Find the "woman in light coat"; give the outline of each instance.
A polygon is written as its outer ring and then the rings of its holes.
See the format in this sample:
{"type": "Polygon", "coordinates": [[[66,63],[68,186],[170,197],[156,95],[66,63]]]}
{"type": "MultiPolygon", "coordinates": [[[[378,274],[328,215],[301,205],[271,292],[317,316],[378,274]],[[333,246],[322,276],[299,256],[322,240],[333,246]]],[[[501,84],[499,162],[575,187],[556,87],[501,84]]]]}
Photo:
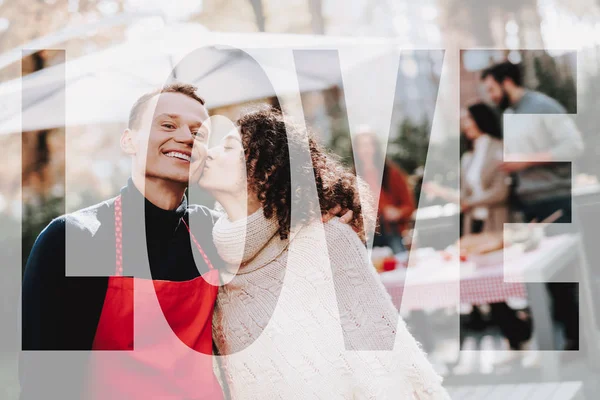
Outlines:
{"type": "MultiPolygon", "coordinates": [[[[461,160],[461,209],[463,213],[463,234],[483,232],[503,232],[504,223],[509,222],[508,198],[509,192],[509,177],[499,167],[503,160],[503,147],[501,126],[499,118],[492,108],[483,103],[475,103],[462,113],[461,120],[463,134],[467,142],[468,151],[464,154],[461,160]]],[[[490,304],[492,320],[497,323],[511,350],[521,350],[530,338],[532,331],[531,318],[525,313],[518,313],[505,303],[501,302],[490,304]]],[[[474,308],[471,318],[471,323],[476,324],[479,317],[478,309],[474,308]]],[[[503,363],[513,358],[512,356],[505,360],[500,360],[496,363],[503,363]]]]}
{"type": "Polygon", "coordinates": [[[461,209],[463,213],[463,234],[482,232],[502,231],[504,222],[508,222],[508,208],[507,203],[509,192],[509,179],[506,173],[498,168],[503,163],[503,152],[502,133],[498,115],[489,106],[483,103],[475,103],[462,112],[461,122],[464,138],[466,139],[468,151],[461,157],[461,186],[460,193],[461,209]]]}

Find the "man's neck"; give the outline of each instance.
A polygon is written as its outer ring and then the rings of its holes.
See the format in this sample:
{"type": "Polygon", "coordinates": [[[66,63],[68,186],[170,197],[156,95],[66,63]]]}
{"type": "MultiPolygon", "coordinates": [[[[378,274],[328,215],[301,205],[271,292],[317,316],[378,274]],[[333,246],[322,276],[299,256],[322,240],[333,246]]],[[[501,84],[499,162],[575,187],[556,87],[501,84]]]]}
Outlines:
{"type": "Polygon", "coordinates": [[[135,186],[146,199],[159,208],[166,210],[174,210],[180,205],[184,195],[186,186],[180,183],[169,181],[162,179],[145,177],[141,177],[134,175],[132,179],[135,186]]]}
{"type": "Polygon", "coordinates": [[[512,106],[514,106],[519,103],[520,100],[522,99],[526,92],[525,88],[521,87],[515,87],[509,94],[508,92],[511,105],[512,106]]]}

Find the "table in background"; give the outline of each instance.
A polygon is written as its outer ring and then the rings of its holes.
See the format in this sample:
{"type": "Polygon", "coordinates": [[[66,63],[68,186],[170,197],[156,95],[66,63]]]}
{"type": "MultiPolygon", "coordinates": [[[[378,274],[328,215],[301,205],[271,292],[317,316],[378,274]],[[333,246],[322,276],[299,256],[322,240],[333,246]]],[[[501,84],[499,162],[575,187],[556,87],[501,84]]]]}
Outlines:
{"type": "Polygon", "coordinates": [[[581,382],[550,382],[546,383],[514,384],[449,387],[448,392],[453,400],[503,400],[507,399],[516,400],[571,400],[584,398],[581,382]]]}
{"type": "MultiPolygon", "coordinates": [[[[457,204],[453,203],[448,203],[443,205],[435,205],[423,207],[419,207],[413,214],[413,224],[416,224],[418,232],[418,240],[421,247],[433,247],[437,249],[441,249],[455,242],[458,237],[459,221],[460,210],[457,204]]],[[[572,193],[573,205],[574,209],[594,207],[596,215],[599,208],[600,210],[600,184],[595,183],[574,187],[572,193]]]]}
{"type": "MultiPolygon", "coordinates": [[[[575,234],[567,234],[543,239],[538,248],[518,256],[502,265],[490,266],[464,270],[457,268],[457,262],[444,261],[441,257],[420,260],[417,265],[380,274],[382,282],[401,311],[451,307],[458,307],[460,303],[480,304],[507,300],[511,297],[527,297],[534,321],[534,334],[540,350],[556,350],[553,325],[551,302],[544,283],[552,281],[553,276],[573,262],[579,261],[579,282],[580,296],[583,300],[580,304],[580,320],[585,321],[583,332],[589,347],[588,359],[595,359],[600,352],[598,347],[600,343],[592,299],[592,289],[589,269],[579,236],[575,234]],[[405,281],[410,285],[405,288],[405,281]]],[[[547,380],[557,380],[559,376],[559,352],[542,351],[542,373],[547,380]]]]}

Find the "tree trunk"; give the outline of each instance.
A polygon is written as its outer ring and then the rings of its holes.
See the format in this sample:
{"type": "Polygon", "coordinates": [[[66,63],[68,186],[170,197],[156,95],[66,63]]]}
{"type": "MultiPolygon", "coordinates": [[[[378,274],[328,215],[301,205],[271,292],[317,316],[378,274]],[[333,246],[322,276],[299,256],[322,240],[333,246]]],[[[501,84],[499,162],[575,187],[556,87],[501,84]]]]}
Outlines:
{"type": "Polygon", "coordinates": [[[264,6],[263,8],[262,0],[250,0],[254,13],[258,30],[261,32],[265,32],[265,26],[266,20],[264,14],[264,6]]]}
{"type": "MultiPolygon", "coordinates": [[[[64,158],[64,154],[57,154],[57,150],[53,151],[50,141],[63,141],[63,145],[58,147],[64,150],[64,129],[46,129],[38,131],[23,132],[21,137],[22,145],[22,186],[24,194],[22,198],[23,205],[22,224],[22,261],[24,266],[35,239],[39,233],[52,219],[65,212],[64,192],[65,182],[64,167],[57,166],[54,161],[64,158]],[[56,193],[56,188],[63,188],[63,193],[56,193]]],[[[65,59],[63,50],[40,50],[23,59],[22,72],[23,76],[42,70],[47,66],[49,58],[63,62],[65,59]]],[[[64,110],[64,105],[56,104],[57,110],[64,110]]],[[[23,104],[31,103],[30,99],[23,98],[23,104]]]]}
{"type": "Polygon", "coordinates": [[[313,34],[325,34],[325,24],[322,12],[322,0],[309,0],[309,8],[311,16],[311,26],[313,34]]]}

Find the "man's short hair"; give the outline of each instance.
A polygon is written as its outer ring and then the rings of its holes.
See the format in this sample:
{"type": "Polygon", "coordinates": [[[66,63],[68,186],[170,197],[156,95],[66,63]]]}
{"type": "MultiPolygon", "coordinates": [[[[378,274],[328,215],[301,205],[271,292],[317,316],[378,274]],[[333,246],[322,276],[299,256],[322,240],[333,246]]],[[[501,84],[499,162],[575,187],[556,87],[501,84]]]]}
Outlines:
{"type": "Polygon", "coordinates": [[[522,74],[520,66],[507,61],[505,62],[493,65],[482,72],[481,79],[485,79],[489,76],[492,76],[497,83],[503,83],[506,78],[510,78],[517,86],[522,86],[522,74]]]}
{"type": "Polygon", "coordinates": [[[134,129],[138,127],[140,115],[144,112],[147,102],[155,96],[164,93],[180,93],[199,102],[200,104],[205,105],[205,100],[196,94],[197,88],[196,86],[190,84],[175,82],[143,95],[135,102],[130,111],[128,125],[128,129],[134,129]]]}

